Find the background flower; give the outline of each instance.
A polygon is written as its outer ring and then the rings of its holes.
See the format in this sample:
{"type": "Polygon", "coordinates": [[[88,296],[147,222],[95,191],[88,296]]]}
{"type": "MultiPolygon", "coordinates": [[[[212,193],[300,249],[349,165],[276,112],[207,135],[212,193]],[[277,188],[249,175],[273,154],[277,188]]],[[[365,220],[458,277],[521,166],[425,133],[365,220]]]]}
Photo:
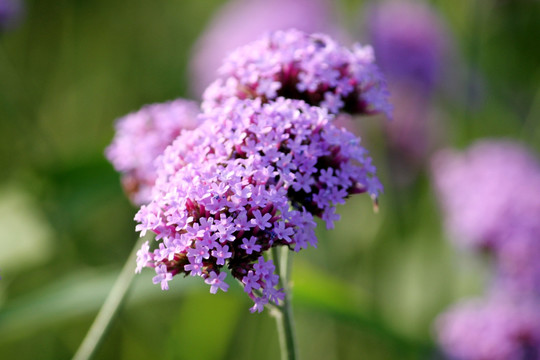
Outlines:
{"type": "Polygon", "coordinates": [[[505,242],[512,242],[513,232],[531,231],[535,228],[536,220],[540,214],[540,198],[536,195],[540,194],[540,166],[537,159],[519,143],[506,140],[483,140],[473,145],[463,153],[450,150],[442,151],[433,159],[433,175],[442,206],[447,216],[446,225],[454,240],[459,243],[471,245],[476,248],[484,248],[497,252],[505,242]]]}
{"type": "Polygon", "coordinates": [[[459,304],[439,317],[437,324],[439,340],[444,350],[454,358],[461,360],[481,360],[485,359],[502,360],[537,359],[540,353],[540,304],[521,303],[502,298],[494,298],[486,301],[478,300],[470,301],[459,304]]]}
{"type": "Polygon", "coordinates": [[[195,128],[198,124],[196,118],[199,111],[198,104],[187,100],[180,99],[164,103],[147,105],[135,112],[129,114],[117,120],[115,125],[116,131],[115,137],[106,150],[106,156],[113,165],[122,175],[122,183],[126,192],[134,204],[140,205],[151,201],[151,191],[157,176],[156,173],[155,160],[165,149],[175,139],[180,135],[182,131],[195,128]]]}
{"type": "Polygon", "coordinates": [[[442,134],[444,126],[435,109],[435,100],[441,89],[448,88],[448,83],[454,83],[457,70],[456,55],[451,49],[452,38],[448,30],[444,16],[429,4],[421,1],[392,0],[366,4],[362,14],[366,30],[365,36],[374,49],[378,64],[388,80],[394,112],[393,121],[384,122],[383,126],[387,137],[391,165],[393,170],[394,182],[400,186],[409,185],[413,182],[424,167],[430,154],[444,138],[442,134]],[[449,66],[453,67],[452,71],[454,78],[448,80],[449,66]]]}

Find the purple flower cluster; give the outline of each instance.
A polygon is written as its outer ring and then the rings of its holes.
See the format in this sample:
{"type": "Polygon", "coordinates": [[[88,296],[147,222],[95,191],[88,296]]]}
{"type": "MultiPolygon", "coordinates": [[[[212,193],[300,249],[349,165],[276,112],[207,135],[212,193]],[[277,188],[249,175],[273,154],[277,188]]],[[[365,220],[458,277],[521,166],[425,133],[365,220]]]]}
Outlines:
{"type": "Polygon", "coordinates": [[[518,302],[496,296],[487,300],[470,300],[454,307],[437,319],[437,326],[439,334],[439,342],[446,353],[456,360],[532,360],[540,358],[540,303],[518,302]]]}
{"type": "Polygon", "coordinates": [[[277,288],[279,279],[271,260],[265,260],[263,253],[273,247],[286,246],[296,251],[316,244],[314,217],[322,217],[329,229],[339,217],[335,212],[335,206],[344,202],[349,195],[366,192],[375,198],[381,190],[381,186],[374,174],[375,170],[367,153],[354,135],[332,124],[333,116],[325,109],[308,105],[304,101],[279,98],[271,102],[232,98],[200,115],[202,123],[197,129],[182,133],[160,158],[153,200],[136,214],[137,230],[143,234],[147,231],[155,232],[159,247],[152,251],[147,242],[138,253],[137,272],[144,267],[154,267],[157,274],[153,280],[165,289],[173,276],[180,274],[203,277],[213,293],[228,288],[222,267],[227,266],[232,276],[244,284],[244,290],[255,303],[251,310],[260,312],[267,303],[272,302],[278,304],[285,294],[277,288]]]}
{"type": "Polygon", "coordinates": [[[367,34],[377,56],[377,62],[388,80],[392,103],[394,107],[393,121],[383,122],[389,150],[390,165],[395,184],[408,185],[417,178],[431,151],[444,135],[438,127],[433,99],[434,93],[442,82],[446,62],[452,54],[450,50],[450,34],[440,13],[426,2],[411,0],[386,0],[366,3],[363,14],[367,34]]]}
{"type": "Polygon", "coordinates": [[[446,352],[461,360],[506,359],[540,359],[540,261],[540,163],[521,145],[515,142],[490,140],[479,142],[462,154],[447,150],[437,155],[433,163],[434,178],[446,217],[448,230],[459,244],[488,252],[493,256],[496,277],[490,290],[489,300],[482,304],[461,305],[441,316],[438,325],[439,340],[446,352]]]}
{"type": "Polygon", "coordinates": [[[203,109],[210,109],[221,105],[226,100],[232,97],[243,99],[261,98],[265,101],[270,101],[280,97],[303,100],[311,105],[324,107],[333,113],[345,112],[353,114],[368,114],[383,113],[390,117],[391,107],[388,101],[389,95],[385,81],[374,61],[374,55],[371,46],[354,45],[352,50],[342,46],[325,34],[309,34],[293,29],[269,33],[261,39],[239,48],[230,53],[219,70],[220,77],[208,87],[203,96],[203,109]]]}
{"type": "Polygon", "coordinates": [[[230,51],[257,39],[267,32],[293,27],[306,32],[323,32],[332,35],[338,32],[333,18],[329,0],[230,0],[220,9],[212,19],[208,27],[198,40],[194,48],[190,66],[191,84],[194,92],[197,96],[201,96],[203,92],[215,79],[222,60],[230,51]]]}
{"type": "Polygon", "coordinates": [[[106,151],[107,157],[123,175],[123,183],[133,202],[142,205],[135,218],[141,237],[148,231],[156,233],[154,247],[147,241],[137,253],[137,273],[147,266],[155,270],[153,282],[165,290],[175,275],[200,276],[210,287],[210,292],[227,291],[229,286],[225,280],[228,272],[243,285],[244,290],[254,302],[251,312],[261,312],[268,303],[279,304],[285,296],[273,261],[264,256],[267,251],[283,246],[295,251],[318,245],[315,234],[316,218],[322,219],[329,230],[339,218],[335,208],[353,194],[367,193],[375,200],[382,190],[370,158],[357,137],[338,125],[334,118],[347,112],[366,114],[390,111],[385,82],[374,63],[371,48],[357,46],[352,51],[340,46],[324,34],[308,35],[297,30],[271,32],[263,38],[232,53],[221,68],[221,77],[207,90],[201,113],[194,103],[183,100],[147,106],[118,120],[116,125],[117,135],[106,151]]]}
{"type": "Polygon", "coordinates": [[[488,249],[497,252],[505,244],[518,238],[529,237],[539,239],[540,231],[540,164],[522,145],[513,142],[492,140],[479,142],[463,153],[447,150],[438,153],[433,159],[433,173],[436,189],[446,216],[447,229],[458,243],[472,247],[488,249]]]}
{"type": "Polygon", "coordinates": [[[122,175],[122,182],[125,190],[134,204],[141,205],[151,201],[151,190],[157,177],[154,161],[177,136],[185,129],[194,129],[197,125],[197,116],[200,107],[194,102],[181,99],[168,102],[143,106],[139,111],[131,113],[117,120],[115,125],[116,133],[112,142],[106,150],[106,156],[113,165],[122,175]]]}
{"type": "Polygon", "coordinates": [[[392,0],[371,5],[367,12],[368,30],[374,48],[377,54],[380,66],[391,81],[404,82],[422,89],[425,93],[429,93],[439,80],[448,41],[445,29],[440,17],[435,11],[422,2],[412,1],[400,1],[392,0]]]}

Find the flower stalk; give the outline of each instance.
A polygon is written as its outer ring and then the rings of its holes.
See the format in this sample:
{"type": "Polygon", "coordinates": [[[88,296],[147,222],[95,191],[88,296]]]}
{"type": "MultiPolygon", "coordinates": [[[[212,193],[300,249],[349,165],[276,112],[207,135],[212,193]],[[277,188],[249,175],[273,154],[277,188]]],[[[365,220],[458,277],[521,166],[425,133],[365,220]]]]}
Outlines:
{"type": "Polygon", "coordinates": [[[285,296],[281,305],[272,307],[271,312],[276,320],[282,360],[293,360],[298,359],[295,335],[294,321],[291,302],[290,271],[292,263],[292,257],[289,256],[290,251],[287,247],[275,248],[272,248],[272,255],[280,280],[279,286],[283,288],[285,296]]]}
{"type": "Polygon", "coordinates": [[[85,337],[74,356],[72,360],[87,360],[92,358],[106,334],[110,325],[118,312],[125,299],[135,274],[134,271],[134,266],[136,259],[136,254],[143,242],[147,240],[146,237],[140,237],[134,246],[114,285],[85,337]]]}

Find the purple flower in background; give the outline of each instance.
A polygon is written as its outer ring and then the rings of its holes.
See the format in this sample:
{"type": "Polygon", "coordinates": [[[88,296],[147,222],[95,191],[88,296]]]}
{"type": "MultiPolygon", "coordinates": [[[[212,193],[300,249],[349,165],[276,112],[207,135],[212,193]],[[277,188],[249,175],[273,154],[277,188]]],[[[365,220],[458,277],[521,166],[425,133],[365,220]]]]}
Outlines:
{"type": "Polygon", "coordinates": [[[415,1],[394,1],[369,3],[364,13],[369,40],[377,55],[377,61],[389,84],[394,112],[393,121],[383,123],[388,140],[393,170],[397,182],[405,184],[414,179],[425,162],[431,146],[437,140],[433,140],[435,127],[431,102],[432,94],[443,76],[444,63],[449,53],[448,49],[449,35],[440,15],[426,3],[415,1]]]}
{"type": "Polygon", "coordinates": [[[391,107],[388,101],[388,93],[385,80],[374,62],[374,55],[371,47],[356,44],[350,49],[339,44],[328,36],[323,34],[310,34],[292,29],[285,31],[278,31],[266,34],[263,38],[237,49],[228,56],[219,70],[220,77],[205,91],[203,98],[203,109],[207,110],[220,105],[227,99],[234,97],[241,99],[260,98],[264,101],[269,101],[281,96],[286,98],[303,100],[309,104],[324,107],[333,113],[346,112],[353,114],[368,114],[383,113],[390,117],[391,107]]]}
{"type": "MultiPolygon", "coordinates": [[[[540,242],[540,227],[538,223],[540,218],[540,164],[523,146],[516,142],[500,140],[485,140],[478,142],[462,153],[450,150],[442,151],[435,156],[432,163],[432,172],[437,192],[446,217],[446,226],[456,242],[478,248],[488,249],[497,253],[512,246],[506,243],[522,241],[529,238],[536,243],[540,242]]],[[[516,249],[510,252],[521,252],[516,249]]]]}
{"type": "Polygon", "coordinates": [[[330,2],[326,0],[232,0],[225,4],[213,18],[204,34],[200,37],[194,48],[190,68],[192,86],[194,94],[201,96],[205,88],[216,79],[218,69],[226,55],[238,47],[260,38],[265,32],[287,29],[293,27],[306,32],[323,32],[337,35],[337,29],[331,11],[330,2]]]}
{"type": "Polygon", "coordinates": [[[116,170],[122,173],[122,182],[125,190],[133,203],[139,205],[149,202],[151,198],[151,189],[156,179],[156,171],[154,161],[175,138],[185,129],[194,129],[197,125],[196,117],[199,111],[198,105],[194,102],[181,99],[168,102],[143,106],[139,111],[131,113],[117,120],[115,125],[116,133],[112,142],[106,150],[106,156],[113,165],[116,170]]]}
{"type": "Polygon", "coordinates": [[[470,301],[459,304],[437,318],[436,329],[439,343],[446,354],[450,355],[453,360],[513,360],[538,359],[540,355],[540,303],[520,302],[498,297],[494,297],[486,301],[470,301]]]}
{"type": "MultiPolygon", "coordinates": [[[[183,132],[165,151],[158,161],[158,174],[152,202],[142,207],[135,218],[139,223],[137,230],[143,232],[149,230],[155,232],[159,247],[151,251],[144,245],[138,254],[138,265],[159,269],[157,281],[165,281],[162,271],[164,265],[169,275],[188,274],[202,277],[211,287],[211,293],[226,289],[222,267],[227,266],[232,276],[244,283],[246,291],[255,304],[251,311],[261,311],[268,302],[278,303],[284,294],[277,286],[279,280],[272,261],[264,261],[263,253],[273,247],[285,245],[296,252],[310,245],[316,246],[314,217],[323,217],[352,194],[367,192],[375,198],[381,190],[381,186],[374,174],[375,170],[367,153],[355,136],[332,123],[333,116],[324,109],[310,106],[302,101],[279,98],[272,102],[262,103],[261,99],[245,100],[231,98],[218,107],[200,115],[201,124],[196,130],[183,132]]],[[[326,224],[330,226],[335,217],[329,216],[326,224]]]]}
{"type": "Polygon", "coordinates": [[[366,16],[369,36],[377,55],[378,63],[390,82],[399,81],[416,87],[425,93],[429,93],[436,84],[440,77],[448,41],[445,27],[439,15],[425,3],[414,1],[386,1],[369,7],[366,16]]]}
{"type": "Polygon", "coordinates": [[[10,29],[15,27],[19,22],[23,14],[23,5],[21,0],[0,0],[0,31],[10,29]]]}

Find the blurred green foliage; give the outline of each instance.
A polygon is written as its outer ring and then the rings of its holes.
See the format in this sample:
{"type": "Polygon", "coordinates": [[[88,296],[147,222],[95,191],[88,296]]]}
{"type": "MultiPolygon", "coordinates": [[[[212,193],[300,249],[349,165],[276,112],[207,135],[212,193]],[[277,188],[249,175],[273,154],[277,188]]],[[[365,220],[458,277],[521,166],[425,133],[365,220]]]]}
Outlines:
{"type": "MultiPolygon", "coordinates": [[[[132,218],[136,211],[123,196],[118,176],[102,155],[113,134],[113,120],[146,104],[190,95],[186,70],[192,45],[222,1],[65,0],[27,1],[25,18],[18,28],[0,35],[0,269],[0,358],[5,359],[67,359],[73,355],[113,283],[137,236],[132,218]]],[[[426,170],[407,186],[397,184],[390,166],[378,119],[369,119],[363,138],[372,153],[386,190],[377,215],[366,197],[355,198],[339,209],[343,219],[332,232],[319,228],[320,248],[306,250],[295,257],[293,298],[300,352],[303,359],[427,359],[437,356],[432,337],[433,320],[438,313],[461,296],[479,294],[488,272],[486,261],[454,249],[445,239],[437,206],[426,170]]],[[[478,1],[434,1],[455,37],[454,44],[464,70],[463,80],[435,100],[449,140],[447,146],[466,146],[479,137],[508,136],[525,142],[540,151],[540,47],[540,4],[536,1],[478,1]]],[[[267,312],[252,316],[248,299],[235,283],[227,294],[209,295],[207,285],[190,278],[174,280],[168,293],[151,284],[151,274],[138,275],[128,299],[96,356],[100,359],[277,359],[279,352],[274,322],[267,312]]],[[[344,0],[335,4],[352,33],[356,32],[362,1],[344,0]]]]}

